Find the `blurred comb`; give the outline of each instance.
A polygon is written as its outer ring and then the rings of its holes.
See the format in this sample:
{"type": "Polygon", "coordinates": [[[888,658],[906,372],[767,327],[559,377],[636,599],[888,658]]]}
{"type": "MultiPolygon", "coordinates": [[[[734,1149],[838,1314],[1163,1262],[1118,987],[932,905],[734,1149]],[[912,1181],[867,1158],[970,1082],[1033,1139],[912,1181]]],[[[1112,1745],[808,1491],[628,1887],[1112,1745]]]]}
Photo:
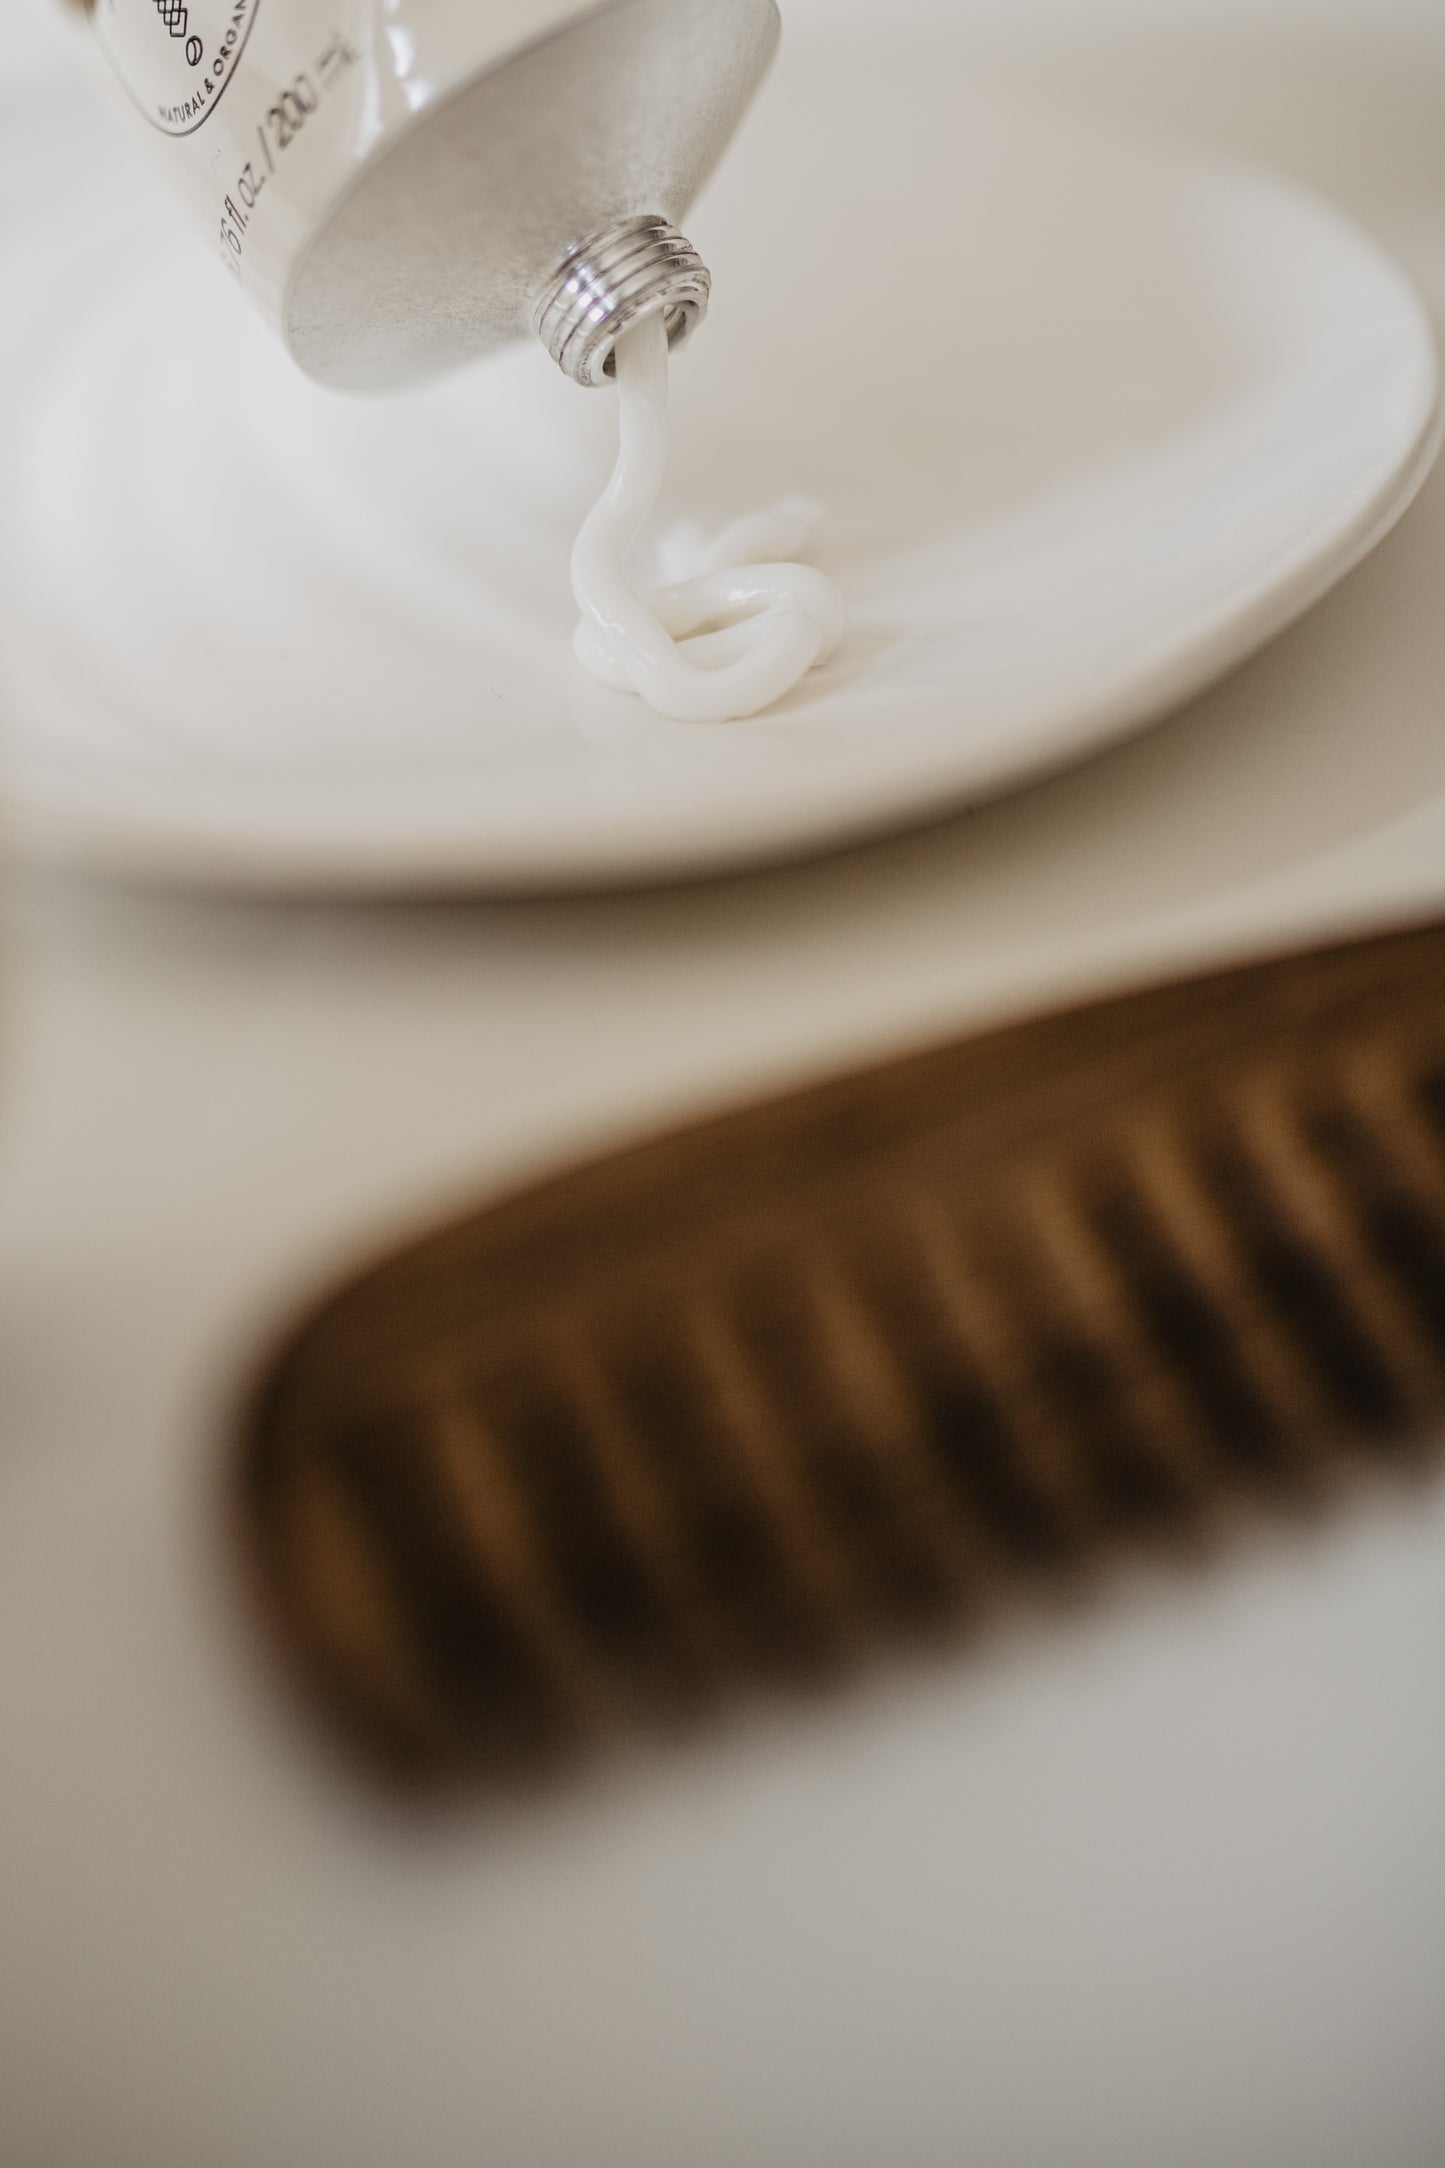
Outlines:
{"type": "Polygon", "coordinates": [[[1351,1463],[1419,1463],[1445,1422],[1445,930],[1433,929],[1231,972],[1074,1011],[892,1062],[642,1145],[465,1218],[367,1272],[307,1320],[272,1366],[249,1410],[238,1473],[245,1542],[268,1616],[314,1696],[375,1763],[433,1780],[547,1770],[618,1730],[694,1720],[741,1691],[830,1681],[887,1644],[951,1630],[1020,1588],[1077,1583],[1124,1544],[1197,1543],[1247,1507],[1309,1504],[1351,1463]]]}

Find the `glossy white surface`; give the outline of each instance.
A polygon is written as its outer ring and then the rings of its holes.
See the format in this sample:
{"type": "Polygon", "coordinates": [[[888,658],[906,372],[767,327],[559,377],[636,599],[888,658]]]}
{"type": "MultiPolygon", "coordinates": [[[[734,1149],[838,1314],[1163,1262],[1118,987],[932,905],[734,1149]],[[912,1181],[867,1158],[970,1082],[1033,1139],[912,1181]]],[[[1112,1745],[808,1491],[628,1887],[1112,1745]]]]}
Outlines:
{"type": "MultiPolygon", "coordinates": [[[[0,1126],[0,2159],[40,2168],[880,2168],[1438,2168],[1445,2151],[1445,1493],[1364,1502],[1312,1532],[1262,1537],[1202,1580],[1169,1577],[790,1727],[765,1727],[525,1822],[410,1829],[369,1813],[271,1699],[216,1558],[212,1484],[236,1379],[289,1301],[382,1232],[602,1139],[858,1055],[1178,965],[1445,906],[1445,471],[1375,557],[1305,622],[1163,727],[987,812],[837,860],[678,895],[410,909],[169,902],[64,878],[16,882],[5,923],[0,1126]]],[[[1166,126],[1217,129],[1335,195],[1397,251],[1445,314],[1445,15],[1411,0],[937,0],[969,47],[1166,126]]]]}
{"type": "Polygon", "coordinates": [[[586,678],[571,654],[566,559],[610,460],[615,416],[607,397],[580,395],[534,350],[386,402],[339,399],[305,383],[153,201],[140,170],[79,98],[48,108],[27,91],[0,202],[0,276],[14,311],[0,361],[0,464],[11,514],[0,534],[0,698],[11,721],[10,793],[21,840],[100,864],[257,885],[559,887],[660,878],[795,854],[985,797],[1127,734],[1219,676],[1292,619],[1375,542],[1417,485],[1432,444],[1437,372],[1428,326],[1407,282],[1366,237],[1288,181],[998,87],[956,36],[851,37],[804,20],[693,226],[716,277],[712,317],[675,372],[676,457],[667,506],[714,527],[790,491],[827,507],[818,560],[849,597],[849,638],[786,704],[753,723],[678,728],[586,678]]]}

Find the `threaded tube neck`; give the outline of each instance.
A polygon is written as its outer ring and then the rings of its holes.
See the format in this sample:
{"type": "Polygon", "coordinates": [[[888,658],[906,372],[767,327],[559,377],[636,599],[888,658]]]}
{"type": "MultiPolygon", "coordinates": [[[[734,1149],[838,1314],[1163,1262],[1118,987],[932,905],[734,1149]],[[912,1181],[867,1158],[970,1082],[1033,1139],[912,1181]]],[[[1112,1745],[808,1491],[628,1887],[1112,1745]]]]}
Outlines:
{"type": "Polygon", "coordinates": [[[614,374],[613,351],[624,333],[649,316],[662,314],[672,347],[682,343],[706,314],[711,288],[710,274],[685,237],[659,215],[630,218],[589,238],[570,251],[540,297],[533,315],[533,327],[563,372],[583,386],[595,387],[614,374]]]}

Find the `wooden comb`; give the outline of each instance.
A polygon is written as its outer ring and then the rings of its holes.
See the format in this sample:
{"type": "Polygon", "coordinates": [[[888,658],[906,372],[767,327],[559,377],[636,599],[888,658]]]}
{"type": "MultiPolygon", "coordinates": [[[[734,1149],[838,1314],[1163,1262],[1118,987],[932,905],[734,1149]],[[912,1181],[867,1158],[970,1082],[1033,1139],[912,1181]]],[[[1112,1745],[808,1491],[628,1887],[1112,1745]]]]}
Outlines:
{"type": "Polygon", "coordinates": [[[424,1779],[522,1775],[559,1766],[618,1731],[695,1720],[741,1692],[834,1681],[888,1644],[951,1632],[1022,1590],[1076,1585],[1124,1545],[1197,1544],[1246,1510],[1315,1502],[1352,1463],[1420,1464],[1445,1421],[1445,931],[1428,929],[1074,1010],[892,1062],[644,1144],[474,1213],[367,1271],[305,1322],[264,1376],[244,1426],[238,1487],[246,1548],[267,1615],[314,1695],[373,1761],[424,1779]]]}

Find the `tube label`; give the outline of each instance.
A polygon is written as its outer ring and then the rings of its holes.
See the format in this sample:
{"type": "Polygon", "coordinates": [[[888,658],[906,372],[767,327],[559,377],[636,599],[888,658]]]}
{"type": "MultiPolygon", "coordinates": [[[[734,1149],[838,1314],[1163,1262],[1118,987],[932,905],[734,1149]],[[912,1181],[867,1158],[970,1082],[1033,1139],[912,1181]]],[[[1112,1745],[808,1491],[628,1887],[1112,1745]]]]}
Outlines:
{"type": "Polygon", "coordinates": [[[100,32],[112,63],[132,99],[151,124],[170,136],[192,135],[203,126],[227,90],[260,8],[261,0],[103,0],[98,12],[100,32]]]}

